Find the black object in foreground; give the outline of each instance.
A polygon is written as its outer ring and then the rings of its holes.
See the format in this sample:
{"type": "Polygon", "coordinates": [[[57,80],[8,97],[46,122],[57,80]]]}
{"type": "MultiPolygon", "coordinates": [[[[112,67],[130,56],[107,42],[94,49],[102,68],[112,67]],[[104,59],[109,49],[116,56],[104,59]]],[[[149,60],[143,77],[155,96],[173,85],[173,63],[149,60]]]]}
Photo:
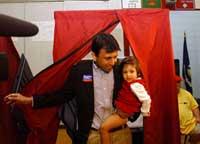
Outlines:
{"type": "Polygon", "coordinates": [[[26,21],[16,18],[2,14],[0,14],[0,36],[17,36],[19,37],[32,36],[37,34],[39,30],[37,26],[36,25],[26,21]]]}

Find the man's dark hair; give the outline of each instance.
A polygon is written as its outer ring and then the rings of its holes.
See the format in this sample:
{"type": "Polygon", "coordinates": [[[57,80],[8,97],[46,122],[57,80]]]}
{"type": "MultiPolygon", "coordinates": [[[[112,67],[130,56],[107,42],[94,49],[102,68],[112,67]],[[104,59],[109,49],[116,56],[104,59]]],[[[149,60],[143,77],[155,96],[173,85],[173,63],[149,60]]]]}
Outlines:
{"type": "Polygon", "coordinates": [[[97,34],[93,40],[92,45],[92,49],[91,47],[92,52],[94,52],[97,57],[101,49],[105,49],[107,53],[108,52],[112,52],[115,51],[120,50],[119,45],[116,39],[110,34],[102,33],[98,33],[100,34],[97,34]]]}

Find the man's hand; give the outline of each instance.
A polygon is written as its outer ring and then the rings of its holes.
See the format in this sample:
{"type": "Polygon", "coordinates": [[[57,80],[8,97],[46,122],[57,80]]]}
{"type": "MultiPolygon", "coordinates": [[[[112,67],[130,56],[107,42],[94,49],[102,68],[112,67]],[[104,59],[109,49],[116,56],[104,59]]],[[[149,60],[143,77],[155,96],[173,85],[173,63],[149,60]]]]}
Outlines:
{"type": "Polygon", "coordinates": [[[199,123],[200,123],[200,114],[198,106],[197,108],[196,108],[192,110],[193,114],[196,119],[196,122],[199,123]]]}
{"type": "Polygon", "coordinates": [[[5,100],[6,104],[32,104],[33,98],[34,97],[28,97],[21,95],[23,94],[17,93],[13,93],[11,94],[10,94],[4,97],[4,102],[5,100]]]}
{"type": "Polygon", "coordinates": [[[200,119],[198,119],[200,118],[196,119],[197,123],[199,123],[200,125],[200,119]]]}

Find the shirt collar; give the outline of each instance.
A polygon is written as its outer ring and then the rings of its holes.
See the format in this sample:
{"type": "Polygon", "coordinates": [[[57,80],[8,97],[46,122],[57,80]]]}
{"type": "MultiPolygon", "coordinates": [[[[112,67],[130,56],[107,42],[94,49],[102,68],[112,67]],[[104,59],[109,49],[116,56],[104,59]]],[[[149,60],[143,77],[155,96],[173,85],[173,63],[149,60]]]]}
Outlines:
{"type": "Polygon", "coordinates": [[[101,72],[102,73],[107,74],[114,71],[113,70],[113,68],[110,72],[106,72],[104,71],[99,67],[97,65],[94,60],[93,62],[93,69],[97,72],[101,72]]]}

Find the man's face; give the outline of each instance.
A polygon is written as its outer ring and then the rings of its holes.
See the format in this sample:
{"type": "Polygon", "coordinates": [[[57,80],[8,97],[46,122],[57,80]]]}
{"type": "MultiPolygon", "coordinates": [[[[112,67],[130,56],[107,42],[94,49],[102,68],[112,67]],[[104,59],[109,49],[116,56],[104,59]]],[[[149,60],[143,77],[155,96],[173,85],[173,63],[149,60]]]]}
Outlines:
{"type": "Polygon", "coordinates": [[[118,51],[108,52],[107,53],[105,49],[101,49],[98,55],[96,56],[93,52],[93,58],[99,68],[100,68],[104,71],[106,72],[110,72],[113,68],[113,67],[117,61],[118,51]]]}

